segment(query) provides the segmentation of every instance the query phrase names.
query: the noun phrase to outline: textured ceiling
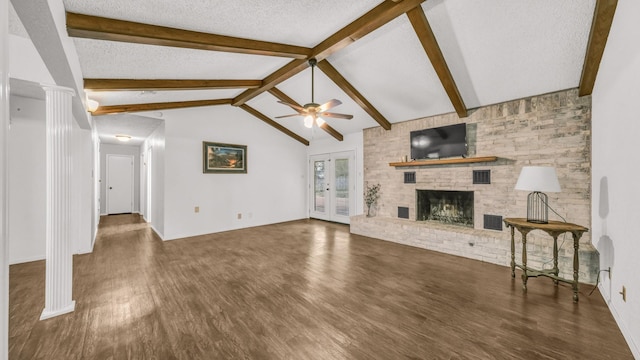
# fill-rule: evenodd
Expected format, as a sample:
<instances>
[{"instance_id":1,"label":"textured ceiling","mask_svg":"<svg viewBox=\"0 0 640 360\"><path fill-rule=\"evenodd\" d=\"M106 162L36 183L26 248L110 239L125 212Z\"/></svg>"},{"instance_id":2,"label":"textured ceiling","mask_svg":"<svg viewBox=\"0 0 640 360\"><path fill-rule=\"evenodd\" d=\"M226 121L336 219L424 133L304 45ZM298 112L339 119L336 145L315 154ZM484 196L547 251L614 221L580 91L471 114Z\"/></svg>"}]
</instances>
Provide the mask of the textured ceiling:
<instances>
[{"instance_id":1,"label":"textured ceiling","mask_svg":"<svg viewBox=\"0 0 640 360\"><path fill-rule=\"evenodd\" d=\"M430 0L421 4L467 109L578 86L596 0L488 0L482 1L456 0ZM381 1L330 1L249 0L245 1L201 0L127 0L99 1L63 0L66 10L72 12L237 37L309 47L314 46L378 5ZM326 58L378 111L392 123L455 111L406 14L402 15ZM183 79L263 79L290 61L286 58L156 46L74 38L84 78ZM355 115L352 120L328 119L329 124L343 134L353 133L379 124L317 68L315 98L319 104L335 97L344 103L332 111ZM244 89L169 91L143 94L139 91L102 92L91 94L104 105L234 98ZM301 105L311 101L309 68L276 86ZM278 103L274 96L265 92L246 103L271 118L292 113L291 109ZM311 133L301 125L301 117L274 120L303 137L316 139L330 137L326 132L315 130ZM101 117L110 122L119 116Z\"/></svg>"}]
</instances>

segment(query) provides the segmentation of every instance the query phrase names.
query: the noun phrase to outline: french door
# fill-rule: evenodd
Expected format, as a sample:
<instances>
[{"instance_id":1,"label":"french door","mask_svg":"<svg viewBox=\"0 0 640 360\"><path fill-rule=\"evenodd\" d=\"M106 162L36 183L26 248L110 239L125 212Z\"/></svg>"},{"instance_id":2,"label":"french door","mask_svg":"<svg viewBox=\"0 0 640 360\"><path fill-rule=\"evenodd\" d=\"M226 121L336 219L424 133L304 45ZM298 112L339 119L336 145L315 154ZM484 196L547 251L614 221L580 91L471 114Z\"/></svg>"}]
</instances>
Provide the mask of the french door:
<instances>
[{"instance_id":1,"label":"french door","mask_svg":"<svg viewBox=\"0 0 640 360\"><path fill-rule=\"evenodd\" d=\"M343 152L310 156L310 177L311 181L310 186L310 217L325 220L348 224L350 220L349 216L354 213L355 203L355 156L354 151Z\"/></svg>"}]
</instances>

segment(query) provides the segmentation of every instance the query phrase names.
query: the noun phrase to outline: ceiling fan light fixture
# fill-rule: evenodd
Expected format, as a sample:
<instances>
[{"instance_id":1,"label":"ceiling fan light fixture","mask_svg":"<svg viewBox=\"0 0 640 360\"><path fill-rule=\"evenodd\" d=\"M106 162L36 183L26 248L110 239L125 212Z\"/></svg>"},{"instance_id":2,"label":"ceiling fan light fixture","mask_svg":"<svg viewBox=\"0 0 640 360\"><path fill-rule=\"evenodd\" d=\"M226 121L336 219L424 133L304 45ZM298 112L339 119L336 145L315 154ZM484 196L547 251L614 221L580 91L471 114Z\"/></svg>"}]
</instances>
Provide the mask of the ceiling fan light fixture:
<instances>
[{"instance_id":1,"label":"ceiling fan light fixture","mask_svg":"<svg viewBox=\"0 0 640 360\"><path fill-rule=\"evenodd\" d=\"M312 128L312 127L314 123L314 119L311 115L307 115L304 119L304 126L308 128Z\"/></svg>"},{"instance_id":2,"label":"ceiling fan light fixture","mask_svg":"<svg viewBox=\"0 0 640 360\"><path fill-rule=\"evenodd\" d=\"M313 58L308 61L311 68L311 101L303 106L293 103L280 100L279 103L286 105L290 107L297 112L297 114L278 116L275 118L285 118L293 116L304 116L304 126L311 129L315 123L319 128L325 124L325 120L318 115L331 118L350 119L354 117L351 115L329 112L326 111L343 103L339 100L333 99L321 105L322 104L315 103L314 94L314 68L317 63L317 59Z\"/></svg>"},{"instance_id":3,"label":"ceiling fan light fixture","mask_svg":"<svg viewBox=\"0 0 640 360\"><path fill-rule=\"evenodd\" d=\"M131 136L122 134L117 134L119 135L115 135L116 139L123 142L128 142L131 138Z\"/></svg>"}]
</instances>

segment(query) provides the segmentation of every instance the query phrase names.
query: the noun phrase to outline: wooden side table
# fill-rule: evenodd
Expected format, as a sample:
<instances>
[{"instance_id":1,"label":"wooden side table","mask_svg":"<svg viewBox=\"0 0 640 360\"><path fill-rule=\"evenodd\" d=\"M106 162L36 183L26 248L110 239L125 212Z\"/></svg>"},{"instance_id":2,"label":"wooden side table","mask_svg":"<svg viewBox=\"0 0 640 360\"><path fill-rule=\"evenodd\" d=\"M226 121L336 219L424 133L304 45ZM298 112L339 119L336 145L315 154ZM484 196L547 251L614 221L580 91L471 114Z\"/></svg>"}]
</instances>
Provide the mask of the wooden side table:
<instances>
[{"instance_id":1,"label":"wooden side table","mask_svg":"<svg viewBox=\"0 0 640 360\"><path fill-rule=\"evenodd\" d=\"M527 291L527 281L529 277L545 276L553 279L555 286L560 281L572 284L573 290L573 301L578 303L578 280L579 260L578 256L579 240L584 232L589 230L582 226L570 223L555 221L550 221L546 224L532 223L523 218L504 218L505 227L511 228L511 276L515 278L515 268L517 267L523 270L522 278L523 284L523 290ZM527 234L533 230L541 230L552 236L554 241L553 252L553 269L538 270L527 267L527 252L526 248ZM573 237L574 246L573 269L573 280L569 280L558 276L559 272L558 265L558 250L557 239L559 235L569 231ZM516 229L521 233L522 241L522 264L515 264L515 251L514 230Z\"/></svg>"}]
</instances>

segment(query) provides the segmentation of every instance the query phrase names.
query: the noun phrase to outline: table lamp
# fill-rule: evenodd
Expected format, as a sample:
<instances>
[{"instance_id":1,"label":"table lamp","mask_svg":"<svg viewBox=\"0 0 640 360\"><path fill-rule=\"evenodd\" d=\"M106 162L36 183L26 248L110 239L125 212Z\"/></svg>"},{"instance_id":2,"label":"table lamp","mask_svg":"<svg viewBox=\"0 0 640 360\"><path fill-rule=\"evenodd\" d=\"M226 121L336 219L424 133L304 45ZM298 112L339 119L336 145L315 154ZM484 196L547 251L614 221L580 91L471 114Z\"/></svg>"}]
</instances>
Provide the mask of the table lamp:
<instances>
[{"instance_id":1,"label":"table lamp","mask_svg":"<svg viewBox=\"0 0 640 360\"><path fill-rule=\"evenodd\" d=\"M554 167L538 166L524 166L522 169L515 187L516 190L522 190L531 191L527 199L527 221L534 223L544 224L548 223L548 196L543 192L560 192L561 190Z\"/></svg>"}]
</instances>

